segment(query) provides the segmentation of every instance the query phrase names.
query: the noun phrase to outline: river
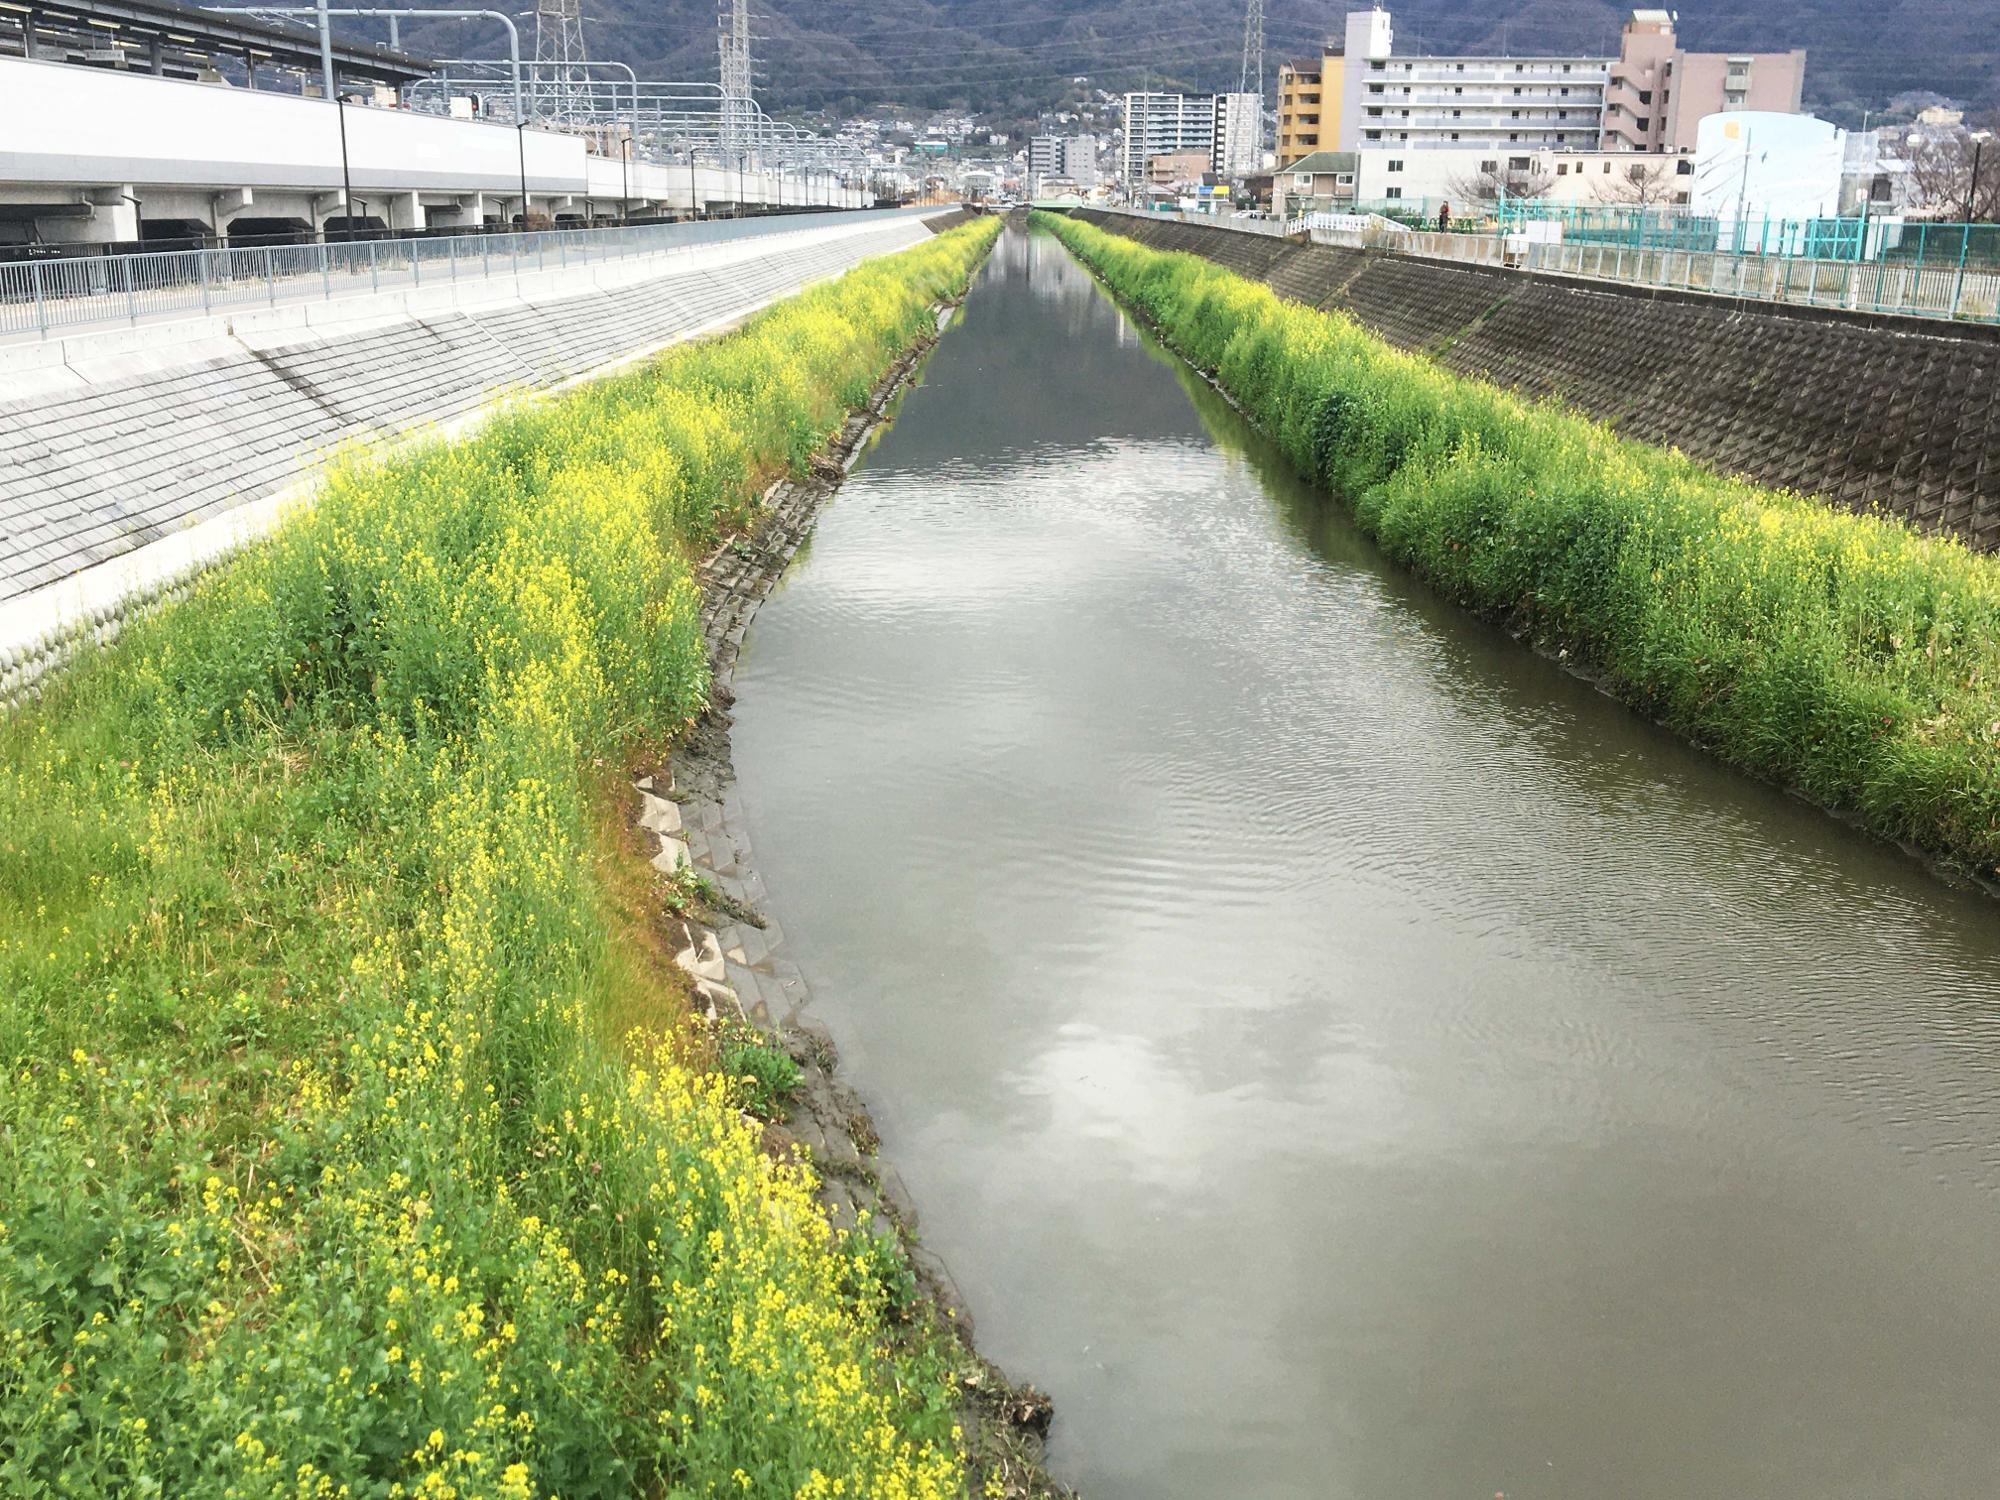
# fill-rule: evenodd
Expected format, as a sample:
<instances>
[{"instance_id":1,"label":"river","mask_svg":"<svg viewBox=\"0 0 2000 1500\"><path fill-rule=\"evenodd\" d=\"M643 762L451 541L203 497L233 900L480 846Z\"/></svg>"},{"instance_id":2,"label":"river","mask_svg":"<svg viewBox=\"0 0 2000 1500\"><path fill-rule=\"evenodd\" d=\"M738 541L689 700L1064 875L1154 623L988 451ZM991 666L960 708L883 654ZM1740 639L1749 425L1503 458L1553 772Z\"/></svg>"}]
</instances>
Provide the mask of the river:
<instances>
[{"instance_id":1,"label":"river","mask_svg":"<svg viewBox=\"0 0 2000 1500\"><path fill-rule=\"evenodd\" d=\"M1051 237L1008 231L955 324L752 628L735 679L740 792L773 907L936 1249L968 1297L985 1353L1056 1398L1055 1469L1094 1497L1786 1497L1973 1497L2000 1477L2000 910L1804 805L1724 769L1398 573L1216 396L1150 342Z\"/></svg>"}]
</instances>

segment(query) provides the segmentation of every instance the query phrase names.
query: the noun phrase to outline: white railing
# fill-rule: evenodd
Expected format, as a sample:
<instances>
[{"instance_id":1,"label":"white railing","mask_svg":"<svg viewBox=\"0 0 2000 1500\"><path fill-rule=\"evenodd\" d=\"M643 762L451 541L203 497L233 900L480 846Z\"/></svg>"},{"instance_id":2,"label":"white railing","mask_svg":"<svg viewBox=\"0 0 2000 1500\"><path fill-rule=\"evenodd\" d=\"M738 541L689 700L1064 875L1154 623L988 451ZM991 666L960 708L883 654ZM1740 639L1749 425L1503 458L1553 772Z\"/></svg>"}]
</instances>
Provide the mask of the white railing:
<instances>
[{"instance_id":1,"label":"white railing","mask_svg":"<svg viewBox=\"0 0 2000 1500\"><path fill-rule=\"evenodd\" d=\"M354 292L380 291L617 260L732 239L937 210L933 208L775 215L636 226L92 256L0 263L0 337L30 335L46 338L93 325L131 323L285 302L326 300Z\"/></svg>"}]
</instances>

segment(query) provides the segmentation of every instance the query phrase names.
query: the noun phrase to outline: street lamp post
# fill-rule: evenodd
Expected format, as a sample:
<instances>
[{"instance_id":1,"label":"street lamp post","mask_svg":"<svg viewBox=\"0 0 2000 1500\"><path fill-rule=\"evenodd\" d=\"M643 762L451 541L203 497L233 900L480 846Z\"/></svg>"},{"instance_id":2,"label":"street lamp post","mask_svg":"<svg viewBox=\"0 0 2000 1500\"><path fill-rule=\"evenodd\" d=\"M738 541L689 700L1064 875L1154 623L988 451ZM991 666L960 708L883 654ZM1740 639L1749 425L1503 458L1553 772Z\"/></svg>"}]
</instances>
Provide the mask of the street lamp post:
<instances>
[{"instance_id":1,"label":"street lamp post","mask_svg":"<svg viewBox=\"0 0 2000 1500\"><path fill-rule=\"evenodd\" d=\"M1975 212L1984 144L1992 136L1990 131L1979 131L1972 135L1973 153L1965 201L1964 221L1968 224L1975 222Z\"/></svg>"}]
</instances>

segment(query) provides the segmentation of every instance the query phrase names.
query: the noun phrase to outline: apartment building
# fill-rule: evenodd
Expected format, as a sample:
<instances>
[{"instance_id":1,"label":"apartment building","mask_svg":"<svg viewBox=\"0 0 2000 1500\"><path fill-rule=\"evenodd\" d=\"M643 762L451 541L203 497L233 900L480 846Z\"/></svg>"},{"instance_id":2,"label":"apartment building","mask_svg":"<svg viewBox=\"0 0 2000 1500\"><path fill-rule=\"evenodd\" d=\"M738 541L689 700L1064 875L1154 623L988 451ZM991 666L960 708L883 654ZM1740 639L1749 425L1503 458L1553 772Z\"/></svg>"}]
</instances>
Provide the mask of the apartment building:
<instances>
[{"instance_id":1,"label":"apartment building","mask_svg":"<svg viewBox=\"0 0 2000 1500\"><path fill-rule=\"evenodd\" d=\"M1031 139L1029 149L1029 174L1032 182L1041 183L1050 179L1065 179L1083 188L1095 187L1098 179L1097 157L1098 145L1096 137L1085 135L1072 137L1040 136Z\"/></svg>"},{"instance_id":2,"label":"apartment building","mask_svg":"<svg viewBox=\"0 0 2000 1500\"><path fill-rule=\"evenodd\" d=\"M1124 136L1120 166L1121 181L1135 185L1146 182L1146 163L1154 156L1200 151L1209 159L1208 171L1236 178L1258 172L1262 162L1262 133L1261 98L1253 93L1193 94L1137 92L1125 94Z\"/></svg>"},{"instance_id":3,"label":"apartment building","mask_svg":"<svg viewBox=\"0 0 2000 1500\"><path fill-rule=\"evenodd\" d=\"M1280 68L1278 150L1281 165L1318 150L1456 150L1692 152L1701 116L1745 108L1797 114L1801 106L1805 52L1742 55L1689 53L1677 46L1672 14L1661 10L1635 10L1623 31L1619 56L1401 56L1395 52L1392 14L1379 8L1349 12L1340 41L1328 43L1319 59L1288 62Z\"/></svg>"},{"instance_id":4,"label":"apartment building","mask_svg":"<svg viewBox=\"0 0 2000 1500\"><path fill-rule=\"evenodd\" d=\"M1329 148L1337 132L1345 55L1330 47L1319 57L1281 62L1278 81L1278 127L1276 144L1278 165L1282 169L1322 148L1322 130Z\"/></svg>"},{"instance_id":5,"label":"apartment building","mask_svg":"<svg viewBox=\"0 0 2000 1500\"><path fill-rule=\"evenodd\" d=\"M1742 54L1690 53L1677 47L1672 14L1663 9L1635 10L1623 30L1619 58L1613 62L1605 98L1604 143L1606 149L1682 153L1696 150L1698 122L1707 115L1747 111L1797 115L1801 111L1806 54L1802 48L1780 53Z\"/></svg>"}]
</instances>

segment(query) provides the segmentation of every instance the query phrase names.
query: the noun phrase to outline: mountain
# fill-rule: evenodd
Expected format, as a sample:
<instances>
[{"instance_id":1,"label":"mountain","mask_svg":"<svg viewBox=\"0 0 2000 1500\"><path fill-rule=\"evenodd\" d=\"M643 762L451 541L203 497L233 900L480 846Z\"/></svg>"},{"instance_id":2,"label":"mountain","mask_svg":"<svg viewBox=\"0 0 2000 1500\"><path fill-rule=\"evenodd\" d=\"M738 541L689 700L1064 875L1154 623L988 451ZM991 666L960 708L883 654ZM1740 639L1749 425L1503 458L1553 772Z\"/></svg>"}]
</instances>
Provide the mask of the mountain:
<instances>
[{"instance_id":1,"label":"mountain","mask_svg":"<svg viewBox=\"0 0 2000 1500\"><path fill-rule=\"evenodd\" d=\"M1138 86L1235 87L1242 50L1243 0L753 0L758 96L773 113L850 112L878 103L1025 119L1081 92L1074 78L1115 91ZM1703 51L1808 49L1807 106L1848 124L1906 90L1931 90L1978 104L2000 103L2000 0L1690 0L1678 10L1681 45ZM1613 52L1627 8L1601 0L1400 0L1392 4L1399 50L1437 52ZM582 0L590 55L629 62L644 76L710 81L717 77L716 0ZM1269 83L1281 57L1312 53L1323 36L1339 31L1350 0L1266 0ZM435 22L428 28L405 24L406 44L438 55L484 45L477 33Z\"/></svg>"}]
</instances>

